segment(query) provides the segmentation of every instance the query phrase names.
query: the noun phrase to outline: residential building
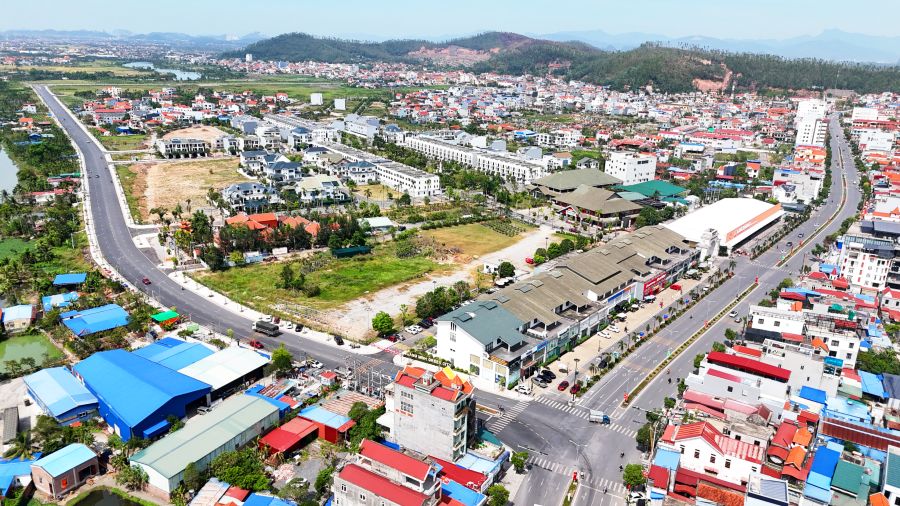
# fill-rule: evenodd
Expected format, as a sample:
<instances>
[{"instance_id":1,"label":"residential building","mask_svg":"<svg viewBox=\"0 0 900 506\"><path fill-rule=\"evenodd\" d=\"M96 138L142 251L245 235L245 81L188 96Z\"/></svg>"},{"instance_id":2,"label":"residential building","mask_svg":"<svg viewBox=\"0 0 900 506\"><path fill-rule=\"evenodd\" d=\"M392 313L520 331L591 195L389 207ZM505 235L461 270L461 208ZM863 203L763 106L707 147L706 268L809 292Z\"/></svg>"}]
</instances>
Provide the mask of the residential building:
<instances>
[{"instance_id":1,"label":"residential building","mask_svg":"<svg viewBox=\"0 0 900 506\"><path fill-rule=\"evenodd\" d=\"M428 135L408 135L405 140L405 146L431 158L443 161L453 161L483 172L497 175L505 179L515 180L518 184L528 184L547 175L548 171L545 166L530 159L502 151L494 151L469 147L446 139Z\"/></svg>"},{"instance_id":2,"label":"residential building","mask_svg":"<svg viewBox=\"0 0 900 506\"><path fill-rule=\"evenodd\" d=\"M657 160L655 155L643 153L637 153L626 151L614 151L609 153L609 156L605 163L604 172L622 181L624 185L630 185L655 180L656 164Z\"/></svg>"},{"instance_id":3,"label":"residential building","mask_svg":"<svg viewBox=\"0 0 900 506\"><path fill-rule=\"evenodd\" d=\"M470 382L463 380L449 367L435 373L414 367L407 367L396 375L391 394L393 398L393 421L391 439L403 447L421 453L454 462L465 455L468 447L474 440L476 427L474 389Z\"/></svg>"},{"instance_id":4,"label":"residential building","mask_svg":"<svg viewBox=\"0 0 900 506\"><path fill-rule=\"evenodd\" d=\"M628 227L644 207L631 201L621 198L615 193L605 189L583 185L573 191L558 195L553 198L553 207L561 216L566 221L578 224L586 223L598 226Z\"/></svg>"},{"instance_id":5,"label":"residential building","mask_svg":"<svg viewBox=\"0 0 900 506\"><path fill-rule=\"evenodd\" d=\"M435 506L441 502L442 494L442 480L438 477L439 467L428 459L415 457L369 440L365 440L361 443L359 454L335 475L333 489L335 506Z\"/></svg>"},{"instance_id":6,"label":"residential building","mask_svg":"<svg viewBox=\"0 0 900 506\"><path fill-rule=\"evenodd\" d=\"M298 197L301 202L309 204L320 204L328 202L335 202L339 203L349 200L348 192L338 178L328 175L320 174L302 178L291 187Z\"/></svg>"},{"instance_id":7,"label":"residential building","mask_svg":"<svg viewBox=\"0 0 900 506\"><path fill-rule=\"evenodd\" d=\"M895 506L900 505L900 447L891 445L887 447L886 459L883 470L884 474L882 487L881 491L891 504Z\"/></svg>"},{"instance_id":8,"label":"residential building","mask_svg":"<svg viewBox=\"0 0 900 506\"><path fill-rule=\"evenodd\" d=\"M3 308L0 312L4 328L8 333L15 333L24 331L30 327L36 316L36 306L29 304L24 304Z\"/></svg>"},{"instance_id":9,"label":"residential building","mask_svg":"<svg viewBox=\"0 0 900 506\"><path fill-rule=\"evenodd\" d=\"M242 211L254 212L270 205L282 202L280 196L275 188L254 182L245 182L231 185L222 190L222 196L233 212Z\"/></svg>"},{"instance_id":10,"label":"residential building","mask_svg":"<svg viewBox=\"0 0 900 506\"><path fill-rule=\"evenodd\" d=\"M893 241L876 237L866 234L847 233L840 238L840 256L838 262L842 276L846 278L852 286L860 287L865 290L879 291L887 286L888 275L894 262L896 245Z\"/></svg>"},{"instance_id":11,"label":"residential building","mask_svg":"<svg viewBox=\"0 0 900 506\"><path fill-rule=\"evenodd\" d=\"M762 467L764 452L764 446L736 440L724 435L707 422L698 422L681 425L668 425L659 443L681 452L680 467L697 472L711 475L734 484L745 485L750 481L751 475L760 471Z\"/></svg>"},{"instance_id":12,"label":"residential building","mask_svg":"<svg viewBox=\"0 0 900 506\"><path fill-rule=\"evenodd\" d=\"M790 370L768 364L755 359L715 351L707 354L696 373L692 373L684 380L689 389L717 397L726 398L738 398L752 405L763 404L780 419L786 401L790 394L790 388L788 384L791 374Z\"/></svg>"},{"instance_id":13,"label":"residential building","mask_svg":"<svg viewBox=\"0 0 900 506\"><path fill-rule=\"evenodd\" d=\"M378 173L375 165L370 162L364 161L346 161L333 166L330 170L332 174L345 180L352 181L358 185L364 185L376 182L378 181Z\"/></svg>"},{"instance_id":14,"label":"residential building","mask_svg":"<svg viewBox=\"0 0 900 506\"><path fill-rule=\"evenodd\" d=\"M344 130L348 133L364 138L371 141L378 132L379 124L379 119L372 116L362 116L355 114L349 114L343 119Z\"/></svg>"},{"instance_id":15,"label":"residential building","mask_svg":"<svg viewBox=\"0 0 900 506\"><path fill-rule=\"evenodd\" d=\"M336 161L328 165L342 165L346 161L371 163L374 167L378 182L401 193L407 193L413 198L433 197L441 194L440 181L438 176L410 166L389 160L367 152L337 143L322 143L316 147L308 149L325 150L317 152L316 156L321 157L327 154L335 155Z\"/></svg>"},{"instance_id":16,"label":"residential building","mask_svg":"<svg viewBox=\"0 0 900 506\"><path fill-rule=\"evenodd\" d=\"M194 158L200 156L207 156L211 150L211 144L201 139L173 138L171 139L161 139L157 140L156 145L157 150L164 158Z\"/></svg>"}]
</instances>

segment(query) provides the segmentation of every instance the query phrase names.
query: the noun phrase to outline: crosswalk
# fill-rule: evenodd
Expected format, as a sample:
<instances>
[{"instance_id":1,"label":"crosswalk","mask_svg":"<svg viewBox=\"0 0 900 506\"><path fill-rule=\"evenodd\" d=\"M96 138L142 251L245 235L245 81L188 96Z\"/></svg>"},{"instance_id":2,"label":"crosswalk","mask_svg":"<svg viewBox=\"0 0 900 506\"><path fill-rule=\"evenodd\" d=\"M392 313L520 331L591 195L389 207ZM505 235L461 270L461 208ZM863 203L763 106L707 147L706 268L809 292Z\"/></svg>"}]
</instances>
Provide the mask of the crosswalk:
<instances>
[{"instance_id":1,"label":"crosswalk","mask_svg":"<svg viewBox=\"0 0 900 506\"><path fill-rule=\"evenodd\" d=\"M580 480L580 485L587 486L599 491L607 490L608 494L623 494L627 491L622 484L606 478L600 477L592 477L590 474L586 473ZM578 470L573 467L555 462L540 456L530 456L527 462L533 466L539 467L548 471L570 477Z\"/></svg>"},{"instance_id":2,"label":"crosswalk","mask_svg":"<svg viewBox=\"0 0 900 506\"><path fill-rule=\"evenodd\" d=\"M565 403L539 396L533 399L538 402L571 415L587 420L589 419L589 410L576 404L571 406ZM635 438L637 431L628 427L615 423L604 427L630 438Z\"/></svg>"},{"instance_id":3,"label":"crosswalk","mask_svg":"<svg viewBox=\"0 0 900 506\"><path fill-rule=\"evenodd\" d=\"M512 407L503 411L499 417L493 417L489 420L485 424L490 431L494 433L497 433L502 430L515 418L528 407L529 403L528 401L521 401Z\"/></svg>"}]
</instances>

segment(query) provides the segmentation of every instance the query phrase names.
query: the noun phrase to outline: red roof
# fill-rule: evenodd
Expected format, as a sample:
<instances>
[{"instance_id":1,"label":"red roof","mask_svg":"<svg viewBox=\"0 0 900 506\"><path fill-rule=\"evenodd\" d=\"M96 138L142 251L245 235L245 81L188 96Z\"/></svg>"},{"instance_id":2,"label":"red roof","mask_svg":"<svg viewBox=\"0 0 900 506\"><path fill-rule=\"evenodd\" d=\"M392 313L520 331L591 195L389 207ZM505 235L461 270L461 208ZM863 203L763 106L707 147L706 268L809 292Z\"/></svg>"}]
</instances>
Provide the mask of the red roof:
<instances>
[{"instance_id":1,"label":"red roof","mask_svg":"<svg viewBox=\"0 0 900 506\"><path fill-rule=\"evenodd\" d=\"M709 423L705 422L694 423L676 426L670 431L668 426L663 436L663 440L670 443L683 440L701 438L720 453L752 462L760 463L763 455L763 448L743 441L739 441L725 436Z\"/></svg>"},{"instance_id":2,"label":"red roof","mask_svg":"<svg viewBox=\"0 0 900 506\"><path fill-rule=\"evenodd\" d=\"M276 428L260 439L260 446L270 447L271 453L282 453L290 451L298 445L302 439L299 435L280 428Z\"/></svg>"},{"instance_id":3,"label":"red roof","mask_svg":"<svg viewBox=\"0 0 900 506\"><path fill-rule=\"evenodd\" d=\"M786 332L782 332L781 334L782 338L788 341L801 342L801 344L804 340L804 336L800 334L790 333Z\"/></svg>"},{"instance_id":4,"label":"red roof","mask_svg":"<svg viewBox=\"0 0 900 506\"><path fill-rule=\"evenodd\" d=\"M786 448L790 447L793 440L794 436L797 431L797 426L792 423L785 421L783 421L777 430L771 442L771 444L777 445Z\"/></svg>"},{"instance_id":5,"label":"red roof","mask_svg":"<svg viewBox=\"0 0 900 506\"><path fill-rule=\"evenodd\" d=\"M448 461L443 460L433 456L428 457L441 466L440 477L445 477L469 488L480 492L484 486L487 480L487 476L481 473L467 469Z\"/></svg>"},{"instance_id":6,"label":"red roof","mask_svg":"<svg viewBox=\"0 0 900 506\"><path fill-rule=\"evenodd\" d=\"M421 480L425 480L432 468L430 464L370 440L363 440L359 450L360 455L381 463L411 477Z\"/></svg>"},{"instance_id":7,"label":"red roof","mask_svg":"<svg viewBox=\"0 0 900 506\"><path fill-rule=\"evenodd\" d=\"M308 420L297 417L282 425L280 428L286 431L299 435L301 437L303 437L318 429L317 428L316 424Z\"/></svg>"},{"instance_id":8,"label":"red roof","mask_svg":"<svg viewBox=\"0 0 900 506\"><path fill-rule=\"evenodd\" d=\"M900 446L900 436L887 432L881 431L861 425L836 419L826 418L820 426L820 433L824 435L851 442L861 445L877 449L881 451L886 451L888 446Z\"/></svg>"},{"instance_id":9,"label":"red roof","mask_svg":"<svg viewBox=\"0 0 900 506\"><path fill-rule=\"evenodd\" d=\"M251 491L234 486L230 486L227 490L224 495L228 497L234 498L240 501L244 501L249 495Z\"/></svg>"},{"instance_id":10,"label":"red roof","mask_svg":"<svg viewBox=\"0 0 900 506\"><path fill-rule=\"evenodd\" d=\"M344 467L339 474L339 478L400 506L422 506L430 497L411 489L397 484L381 476L371 472L355 464L349 464Z\"/></svg>"},{"instance_id":11,"label":"red roof","mask_svg":"<svg viewBox=\"0 0 900 506\"><path fill-rule=\"evenodd\" d=\"M741 378L737 376L718 369L712 368L707 368L707 374L716 377L734 382L739 383L741 382Z\"/></svg>"},{"instance_id":12,"label":"red roof","mask_svg":"<svg viewBox=\"0 0 900 506\"><path fill-rule=\"evenodd\" d=\"M756 349L741 345L734 345L732 349L735 353L738 353L746 355L750 355L758 358L762 356L762 351Z\"/></svg>"},{"instance_id":13,"label":"red roof","mask_svg":"<svg viewBox=\"0 0 900 506\"><path fill-rule=\"evenodd\" d=\"M761 362L760 361L719 352L712 351L708 355L706 361L761 376L783 382L787 382L790 377L790 371L786 369Z\"/></svg>"},{"instance_id":14,"label":"red roof","mask_svg":"<svg viewBox=\"0 0 900 506\"><path fill-rule=\"evenodd\" d=\"M664 489L668 489L669 477L669 470L663 467L656 465L652 465L648 473L647 477L653 481L653 486Z\"/></svg>"}]
</instances>

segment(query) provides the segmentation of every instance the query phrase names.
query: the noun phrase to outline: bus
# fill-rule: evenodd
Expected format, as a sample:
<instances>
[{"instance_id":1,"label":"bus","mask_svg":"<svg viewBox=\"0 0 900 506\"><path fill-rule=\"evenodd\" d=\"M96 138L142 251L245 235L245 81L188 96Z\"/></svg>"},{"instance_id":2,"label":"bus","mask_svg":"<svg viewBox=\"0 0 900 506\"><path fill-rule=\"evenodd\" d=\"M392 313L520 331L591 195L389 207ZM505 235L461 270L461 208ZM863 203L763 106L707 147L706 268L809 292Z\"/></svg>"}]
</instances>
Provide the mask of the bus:
<instances>
[{"instance_id":1,"label":"bus","mask_svg":"<svg viewBox=\"0 0 900 506\"><path fill-rule=\"evenodd\" d=\"M253 330L270 336L276 336L280 334L279 325L261 320L254 323L252 327Z\"/></svg>"}]
</instances>

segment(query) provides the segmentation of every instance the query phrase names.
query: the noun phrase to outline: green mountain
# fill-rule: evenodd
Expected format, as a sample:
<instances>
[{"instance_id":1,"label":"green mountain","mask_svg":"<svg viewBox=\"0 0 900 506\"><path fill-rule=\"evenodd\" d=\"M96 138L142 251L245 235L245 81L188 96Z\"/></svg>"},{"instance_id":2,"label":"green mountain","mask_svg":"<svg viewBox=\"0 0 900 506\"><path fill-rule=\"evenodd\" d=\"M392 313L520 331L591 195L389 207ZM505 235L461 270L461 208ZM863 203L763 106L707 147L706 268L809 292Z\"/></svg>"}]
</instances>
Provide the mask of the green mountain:
<instances>
[{"instance_id":1,"label":"green mountain","mask_svg":"<svg viewBox=\"0 0 900 506\"><path fill-rule=\"evenodd\" d=\"M439 43L422 40L393 40L381 42L367 42L317 37L301 33L290 33L250 44L244 50L225 53L224 57L241 57L246 51L261 60L305 61L309 60L333 63L369 63L378 61L416 63L428 62L432 67L465 67L477 72L490 71L513 74L554 74L620 89L633 89L651 85L658 91L681 92L699 89L728 89L733 83L738 90L797 89L817 87L851 89L861 92L900 91L900 67L869 64L843 63L817 59L788 59L772 55L718 51L695 48L677 48L648 43L628 51L604 51L581 42L559 42L532 38L509 32L490 32Z\"/></svg>"}]
</instances>

